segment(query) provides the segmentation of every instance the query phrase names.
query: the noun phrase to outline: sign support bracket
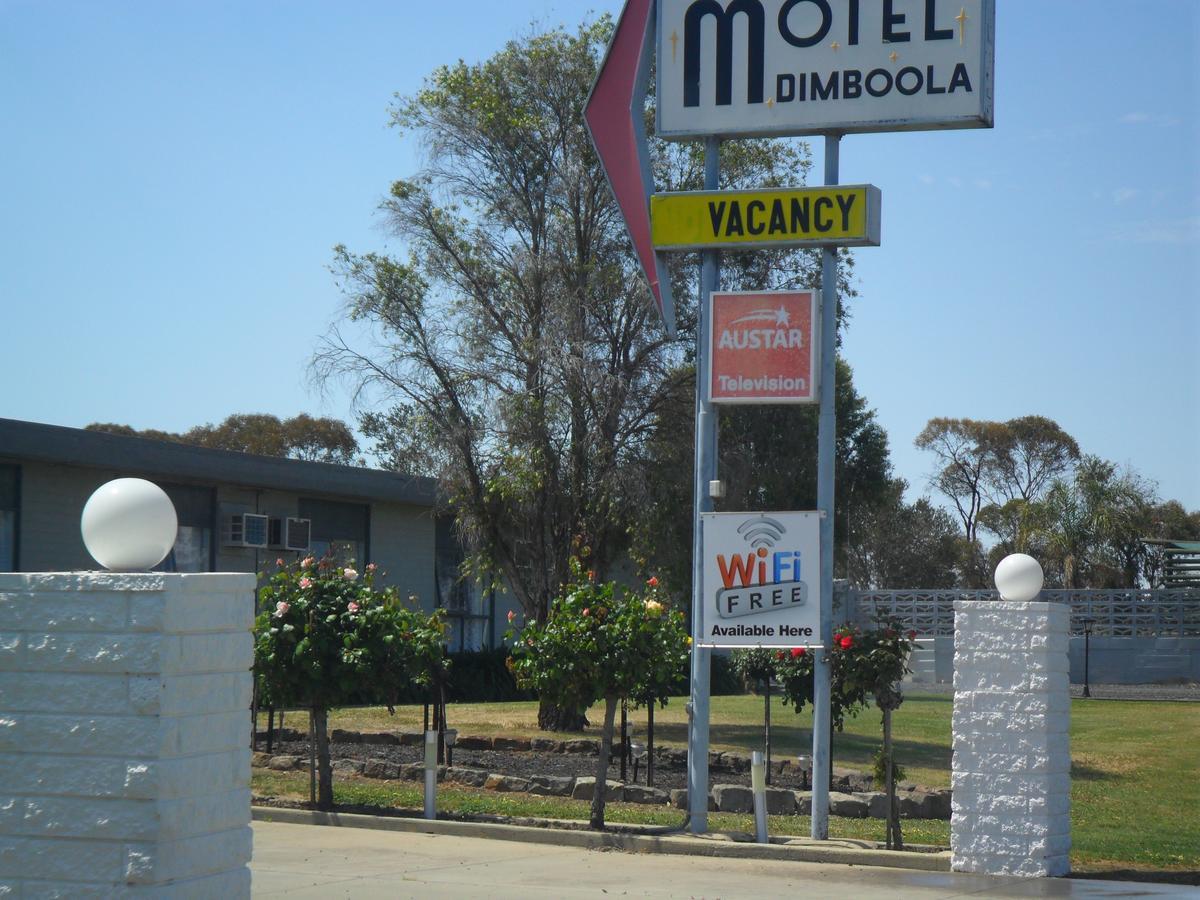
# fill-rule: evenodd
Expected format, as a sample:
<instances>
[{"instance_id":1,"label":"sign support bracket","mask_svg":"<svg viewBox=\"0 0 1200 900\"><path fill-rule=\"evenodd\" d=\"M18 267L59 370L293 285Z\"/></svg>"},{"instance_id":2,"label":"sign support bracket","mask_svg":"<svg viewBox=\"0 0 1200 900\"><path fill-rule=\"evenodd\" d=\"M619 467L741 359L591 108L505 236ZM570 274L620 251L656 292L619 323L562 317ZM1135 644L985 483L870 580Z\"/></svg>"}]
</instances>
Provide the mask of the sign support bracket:
<instances>
[{"instance_id":1,"label":"sign support bracket","mask_svg":"<svg viewBox=\"0 0 1200 900\"><path fill-rule=\"evenodd\" d=\"M836 421L837 247L827 247L822 252L821 300L820 405L818 442L818 509L820 513L820 639L823 646L814 665L812 812L811 819L811 837L815 840L828 840L831 734L831 672L834 516L834 498ZM824 138L824 180L826 185L836 185L839 179L841 134L826 134Z\"/></svg>"},{"instance_id":2,"label":"sign support bracket","mask_svg":"<svg viewBox=\"0 0 1200 900\"><path fill-rule=\"evenodd\" d=\"M702 834L708 831L709 751L711 649L700 644L706 639L701 632L702 606L704 599L701 513L713 511L713 501L708 491L709 482L717 479L717 415L703 388L709 371L709 352L705 338L708 297L720 287L719 250L705 250L702 255L700 278L699 317L696 339L696 411L692 589L692 634L693 642L688 747L688 800L690 829L693 834ZM704 190L718 190L720 166L719 155L720 139L711 136L705 139Z\"/></svg>"}]
</instances>

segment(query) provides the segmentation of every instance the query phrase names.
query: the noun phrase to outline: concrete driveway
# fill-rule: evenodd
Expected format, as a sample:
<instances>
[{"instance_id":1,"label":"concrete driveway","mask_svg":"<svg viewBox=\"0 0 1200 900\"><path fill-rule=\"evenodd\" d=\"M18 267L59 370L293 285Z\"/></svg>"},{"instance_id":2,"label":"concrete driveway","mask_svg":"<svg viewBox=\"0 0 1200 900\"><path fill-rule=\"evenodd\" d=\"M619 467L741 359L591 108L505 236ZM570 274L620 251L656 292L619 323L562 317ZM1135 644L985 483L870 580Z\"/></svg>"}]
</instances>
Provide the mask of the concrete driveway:
<instances>
[{"instance_id":1,"label":"concrete driveway","mask_svg":"<svg viewBox=\"0 0 1200 900\"><path fill-rule=\"evenodd\" d=\"M1135 897L1199 897L1200 889L1138 883L1059 879L1012 879L849 865L629 853L436 834L408 833L258 821L254 822L253 889L254 897L367 898L570 898L574 897L761 898L799 896L853 900L897 900L934 897L1009 898L1039 897L1104 898Z\"/></svg>"}]
</instances>

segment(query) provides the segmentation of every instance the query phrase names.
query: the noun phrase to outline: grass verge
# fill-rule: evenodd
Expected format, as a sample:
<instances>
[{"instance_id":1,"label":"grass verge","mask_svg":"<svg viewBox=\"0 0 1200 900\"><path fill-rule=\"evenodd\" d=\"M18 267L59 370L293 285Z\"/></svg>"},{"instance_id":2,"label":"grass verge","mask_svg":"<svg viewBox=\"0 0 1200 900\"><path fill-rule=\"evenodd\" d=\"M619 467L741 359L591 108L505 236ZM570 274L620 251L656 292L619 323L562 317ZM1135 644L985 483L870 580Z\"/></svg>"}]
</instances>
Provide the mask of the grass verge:
<instances>
[{"instance_id":1,"label":"grass verge","mask_svg":"<svg viewBox=\"0 0 1200 900\"><path fill-rule=\"evenodd\" d=\"M558 819L587 822L590 816L590 801L497 792L458 786L438 785L438 809L461 814L479 814ZM420 812L423 808L422 786L415 783L383 781L352 776L335 778L334 791L335 803L342 805L361 805ZM303 773L256 770L252 780L255 797L307 801L309 794L308 775ZM611 824L677 826L684 818L681 810L626 803L607 803L605 820ZM883 820L830 817L830 837L837 838L883 841L885 837ZM903 824L905 840L910 843L948 846L949 823L924 820L906 820ZM811 826L809 816L768 816L768 830L773 835L809 836ZM709 830L753 833L755 827L752 815L709 813Z\"/></svg>"}]
</instances>

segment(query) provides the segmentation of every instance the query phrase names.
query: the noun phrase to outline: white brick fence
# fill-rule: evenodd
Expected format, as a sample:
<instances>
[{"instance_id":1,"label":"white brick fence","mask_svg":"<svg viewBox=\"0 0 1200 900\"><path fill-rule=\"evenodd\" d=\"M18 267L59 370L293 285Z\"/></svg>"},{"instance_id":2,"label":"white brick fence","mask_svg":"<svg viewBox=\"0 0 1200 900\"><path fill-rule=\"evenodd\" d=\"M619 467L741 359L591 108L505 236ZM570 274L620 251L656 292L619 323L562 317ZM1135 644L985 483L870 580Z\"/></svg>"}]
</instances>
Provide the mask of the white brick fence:
<instances>
[{"instance_id":1,"label":"white brick fence","mask_svg":"<svg viewBox=\"0 0 1200 900\"><path fill-rule=\"evenodd\" d=\"M250 721L254 575L237 574L170 575L164 574L68 573L0 575L0 847L0 895L87 897L127 895L233 898L250 896Z\"/></svg>"},{"instance_id":2,"label":"white brick fence","mask_svg":"<svg viewBox=\"0 0 1200 900\"><path fill-rule=\"evenodd\" d=\"M1069 608L1062 604L1042 602L962 601L955 602L955 631L951 845L954 871L1031 876L1057 876L1069 873L1070 824L1069 807L1070 787L1068 645Z\"/></svg>"}]
</instances>

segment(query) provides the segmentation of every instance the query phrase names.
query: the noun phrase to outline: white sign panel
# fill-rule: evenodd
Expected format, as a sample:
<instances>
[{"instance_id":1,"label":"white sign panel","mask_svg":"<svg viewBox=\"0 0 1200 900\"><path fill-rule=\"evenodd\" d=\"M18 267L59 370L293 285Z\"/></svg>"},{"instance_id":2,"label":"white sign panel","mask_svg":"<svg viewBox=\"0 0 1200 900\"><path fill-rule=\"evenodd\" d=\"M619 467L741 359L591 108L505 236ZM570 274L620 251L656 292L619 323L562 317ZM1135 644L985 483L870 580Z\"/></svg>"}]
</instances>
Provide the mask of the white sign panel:
<instances>
[{"instance_id":1,"label":"white sign panel","mask_svg":"<svg viewBox=\"0 0 1200 900\"><path fill-rule=\"evenodd\" d=\"M658 0L657 95L657 134L669 138L707 136L790 135L954 128L992 127L993 116L994 0Z\"/></svg>"},{"instance_id":2,"label":"white sign panel","mask_svg":"<svg viewBox=\"0 0 1200 900\"><path fill-rule=\"evenodd\" d=\"M819 512L702 513L703 601L699 633L701 645L719 647L771 646L788 647L820 645Z\"/></svg>"}]
</instances>

